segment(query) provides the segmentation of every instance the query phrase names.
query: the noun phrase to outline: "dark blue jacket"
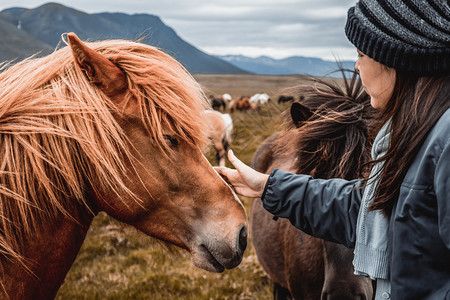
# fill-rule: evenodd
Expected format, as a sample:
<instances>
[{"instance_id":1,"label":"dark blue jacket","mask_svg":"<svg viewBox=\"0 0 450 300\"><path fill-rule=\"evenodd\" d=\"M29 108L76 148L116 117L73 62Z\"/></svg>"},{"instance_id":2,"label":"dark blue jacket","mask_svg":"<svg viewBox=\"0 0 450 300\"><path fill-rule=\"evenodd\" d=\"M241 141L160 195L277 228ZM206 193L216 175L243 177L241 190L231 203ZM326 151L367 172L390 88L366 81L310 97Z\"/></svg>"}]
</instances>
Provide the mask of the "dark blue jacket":
<instances>
[{"instance_id":1,"label":"dark blue jacket","mask_svg":"<svg viewBox=\"0 0 450 300\"><path fill-rule=\"evenodd\" d=\"M389 227L389 242L392 246L392 259L390 265L391 299L450 299L450 108L442 116L430 132L420 150L409 168L401 187L399 197L392 214ZM340 243L350 248L354 247L356 239L356 224L363 191L360 180L349 181L340 179L321 180L305 175L297 175L277 169L271 173L262 196L263 206L275 216L288 218L292 224L303 231L316 237Z\"/></svg>"}]
</instances>

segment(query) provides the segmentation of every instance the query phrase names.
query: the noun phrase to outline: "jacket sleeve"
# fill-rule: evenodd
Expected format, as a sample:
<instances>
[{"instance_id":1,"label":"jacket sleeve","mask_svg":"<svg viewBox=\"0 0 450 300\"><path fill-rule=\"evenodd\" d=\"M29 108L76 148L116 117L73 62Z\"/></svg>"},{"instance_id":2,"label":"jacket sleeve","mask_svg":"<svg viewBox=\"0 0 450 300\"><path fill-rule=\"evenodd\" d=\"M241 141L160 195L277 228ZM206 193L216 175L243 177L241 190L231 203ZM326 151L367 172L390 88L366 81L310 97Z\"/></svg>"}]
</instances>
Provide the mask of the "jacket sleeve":
<instances>
[{"instance_id":1,"label":"jacket sleeve","mask_svg":"<svg viewBox=\"0 0 450 300\"><path fill-rule=\"evenodd\" d=\"M450 139L448 139L444 147L440 157L437 162L434 179L435 190L436 192L438 215L438 223L439 233L442 238L444 243L449 250L450 248Z\"/></svg>"},{"instance_id":2,"label":"jacket sleeve","mask_svg":"<svg viewBox=\"0 0 450 300\"><path fill-rule=\"evenodd\" d=\"M362 196L361 180L354 180L350 181L341 179L314 179L310 176L293 174L276 168L270 175L261 198L264 208L277 217L287 218L294 226L308 234L326 240L342 244L349 248L354 248L356 237L356 223Z\"/></svg>"}]
</instances>

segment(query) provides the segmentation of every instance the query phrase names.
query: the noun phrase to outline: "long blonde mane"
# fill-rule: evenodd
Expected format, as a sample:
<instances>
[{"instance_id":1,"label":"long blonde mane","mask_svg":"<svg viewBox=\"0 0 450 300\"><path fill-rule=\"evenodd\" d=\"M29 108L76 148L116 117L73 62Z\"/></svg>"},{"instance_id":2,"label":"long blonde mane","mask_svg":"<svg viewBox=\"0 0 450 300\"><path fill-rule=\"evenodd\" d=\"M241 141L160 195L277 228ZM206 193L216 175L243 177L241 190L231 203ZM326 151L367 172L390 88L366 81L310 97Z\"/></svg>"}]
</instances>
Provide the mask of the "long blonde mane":
<instances>
[{"instance_id":1,"label":"long blonde mane","mask_svg":"<svg viewBox=\"0 0 450 300\"><path fill-rule=\"evenodd\" d=\"M44 58L31 58L10 67L4 67L0 77L0 254L21 261L18 251L21 241L37 227L42 225L61 212L70 218L69 208L80 204L87 205L86 189L93 181L105 188L128 191L121 179L124 169L124 156L129 155L127 138L113 116L124 114L100 89L92 85L74 61L70 47L65 47ZM206 99L199 86L183 67L172 58L151 46L124 40L111 40L86 44L91 48L102 54L120 68L126 74L130 92L127 98L137 99L141 118L161 151L166 151L164 136L167 131L197 147L202 147L206 141L201 113L206 107Z\"/></svg>"}]
</instances>

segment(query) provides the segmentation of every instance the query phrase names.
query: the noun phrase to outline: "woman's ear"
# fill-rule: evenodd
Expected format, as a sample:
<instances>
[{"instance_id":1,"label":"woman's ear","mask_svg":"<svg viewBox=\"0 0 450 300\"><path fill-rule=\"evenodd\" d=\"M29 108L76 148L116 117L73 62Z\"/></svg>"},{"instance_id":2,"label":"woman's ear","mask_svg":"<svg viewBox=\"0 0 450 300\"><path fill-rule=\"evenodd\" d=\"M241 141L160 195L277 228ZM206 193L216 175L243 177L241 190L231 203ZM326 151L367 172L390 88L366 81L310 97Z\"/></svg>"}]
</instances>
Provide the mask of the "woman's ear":
<instances>
[{"instance_id":1,"label":"woman's ear","mask_svg":"<svg viewBox=\"0 0 450 300\"><path fill-rule=\"evenodd\" d=\"M91 83L99 87L105 94L111 98L126 91L127 87L126 75L115 65L104 56L88 47L73 33L68 33L67 35L69 46L70 46L75 60L77 64L84 72Z\"/></svg>"}]
</instances>

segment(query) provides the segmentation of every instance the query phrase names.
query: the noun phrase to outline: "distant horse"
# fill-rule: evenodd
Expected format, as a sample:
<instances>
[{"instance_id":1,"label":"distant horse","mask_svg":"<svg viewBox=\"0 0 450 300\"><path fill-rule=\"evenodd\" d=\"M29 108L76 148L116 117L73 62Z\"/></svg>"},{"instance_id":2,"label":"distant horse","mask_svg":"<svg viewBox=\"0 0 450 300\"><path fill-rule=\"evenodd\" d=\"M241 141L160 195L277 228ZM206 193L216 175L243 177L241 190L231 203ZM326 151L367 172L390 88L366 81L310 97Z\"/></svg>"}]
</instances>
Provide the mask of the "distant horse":
<instances>
[{"instance_id":1,"label":"distant horse","mask_svg":"<svg viewBox=\"0 0 450 300\"><path fill-rule=\"evenodd\" d=\"M251 102L257 105L262 105L267 103L271 101L271 100L268 94L264 93L258 93L254 95L250 98L250 100Z\"/></svg>"},{"instance_id":2,"label":"distant horse","mask_svg":"<svg viewBox=\"0 0 450 300\"><path fill-rule=\"evenodd\" d=\"M221 111L222 106L224 111L225 111L226 107L226 103L222 98L218 98L213 95L210 95L209 97L211 105L212 108L217 111Z\"/></svg>"},{"instance_id":3,"label":"distant horse","mask_svg":"<svg viewBox=\"0 0 450 300\"><path fill-rule=\"evenodd\" d=\"M343 178L348 179L361 178L364 163L369 160L368 123L371 110L367 96L362 90L360 81L353 77L351 82L345 81L345 87L341 88L338 84L328 83L318 80L311 86L300 87L301 92L307 95L303 103L293 103L290 110L293 125L284 132L279 132L267 138L257 150L252 160L252 167L259 171L270 173L275 167L296 173L309 174L315 178ZM258 259L266 272L275 284L274 299L286 299L291 296L295 299L371 299L373 294L370 279L353 274L353 251L341 245L312 237L300 231L290 224L288 219L273 220L272 215L265 210L260 199L255 199L252 204L250 216L252 239Z\"/></svg>"},{"instance_id":4,"label":"distant horse","mask_svg":"<svg viewBox=\"0 0 450 300\"><path fill-rule=\"evenodd\" d=\"M287 102L292 102L296 99L292 96L282 95L280 95L278 99L278 102L279 104Z\"/></svg>"},{"instance_id":5,"label":"distant horse","mask_svg":"<svg viewBox=\"0 0 450 300\"><path fill-rule=\"evenodd\" d=\"M221 166L225 166L225 158L228 147L231 141L231 137L233 126L232 120L229 114L223 114L219 112L211 110L206 110L205 115L209 128L208 135L216 152L217 165Z\"/></svg>"},{"instance_id":6,"label":"distant horse","mask_svg":"<svg viewBox=\"0 0 450 300\"><path fill-rule=\"evenodd\" d=\"M221 99L227 103L231 101L232 99L231 95L227 93L226 93L222 95L221 94Z\"/></svg>"},{"instance_id":7,"label":"distant horse","mask_svg":"<svg viewBox=\"0 0 450 300\"><path fill-rule=\"evenodd\" d=\"M206 145L205 124L202 113L207 104L199 86L180 64L172 58L151 46L122 40L113 40L84 44L74 33L66 35L68 45L46 57L26 60L4 70L0 76L0 299L53 299L75 259L95 215L101 211L122 222L132 225L146 234L189 251L195 266L213 272L236 267L242 259L247 239L247 227L245 210L231 189L217 174L200 151L201 145Z\"/></svg>"},{"instance_id":8,"label":"distant horse","mask_svg":"<svg viewBox=\"0 0 450 300\"><path fill-rule=\"evenodd\" d=\"M246 96L242 96L239 98L237 98L231 101L230 104L230 112L232 113L236 110L243 112L250 111L256 111L259 109L258 108L254 103L250 102L250 97Z\"/></svg>"}]
</instances>

